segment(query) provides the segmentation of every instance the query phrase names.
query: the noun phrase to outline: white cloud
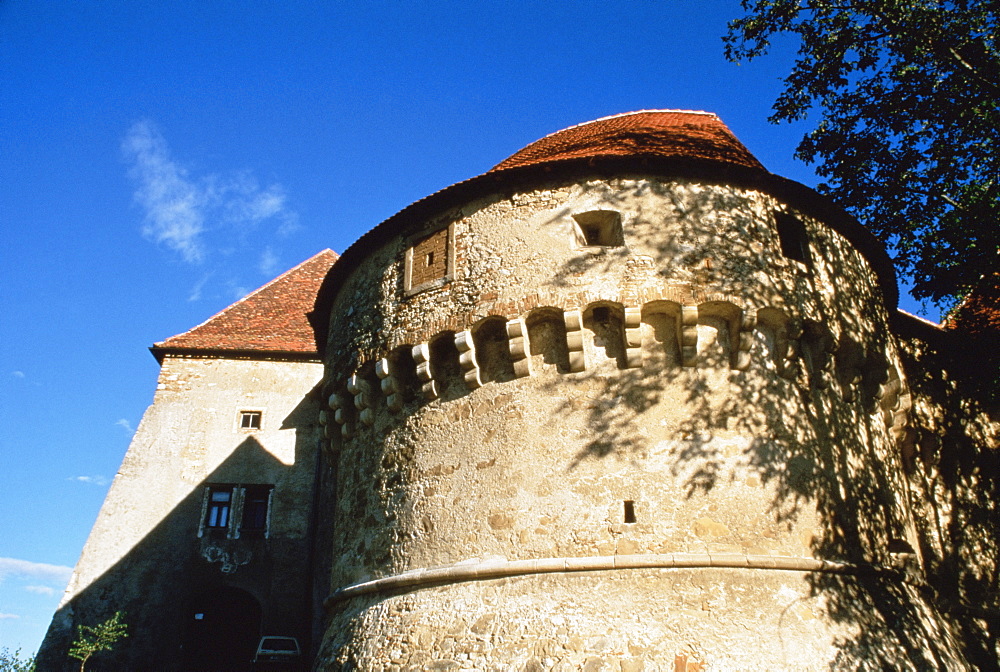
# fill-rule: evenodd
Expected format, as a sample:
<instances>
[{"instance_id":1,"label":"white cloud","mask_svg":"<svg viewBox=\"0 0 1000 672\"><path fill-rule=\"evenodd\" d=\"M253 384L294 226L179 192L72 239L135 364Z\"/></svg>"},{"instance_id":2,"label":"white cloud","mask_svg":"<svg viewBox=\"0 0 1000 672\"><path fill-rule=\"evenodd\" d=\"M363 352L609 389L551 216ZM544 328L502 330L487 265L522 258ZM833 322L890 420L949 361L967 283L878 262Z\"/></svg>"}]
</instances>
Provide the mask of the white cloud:
<instances>
[{"instance_id":1,"label":"white cloud","mask_svg":"<svg viewBox=\"0 0 1000 672\"><path fill-rule=\"evenodd\" d=\"M25 591L37 594L50 596L56 594L56 589L48 586L33 585L29 585L24 587Z\"/></svg>"},{"instance_id":2,"label":"white cloud","mask_svg":"<svg viewBox=\"0 0 1000 672\"><path fill-rule=\"evenodd\" d=\"M116 421L114 424L121 427L130 435L134 434L134 431L130 423L127 419L122 418Z\"/></svg>"},{"instance_id":3,"label":"white cloud","mask_svg":"<svg viewBox=\"0 0 1000 672\"><path fill-rule=\"evenodd\" d=\"M279 269L279 259L272 249L268 247L263 252L261 255L258 267L262 274L269 277L276 275Z\"/></svg>"},{"instance_id":4,"label":"white cloud","mask_svg":"<svg viewBox=\"0 0 1000 672\"><path fill-rule=\"evenodd\" d=\"M108 484L108 479L102 476L83 476L70 477L68 480L101 486L104 486Z\"/></svg>"},{"instance_id":5,"label":"white cloud","mask_svg":"<svg viewBox=\"0 0 1000 672\"><path fill-rule=\"evenodd\" d=\"M212 276L212 273L206 273L193 287L188 297L188 302L195 302L200 300L202 295L202 291L205 285Z\"/></svg>"},{"instance_id":6,"label":"white cloud","mask_svg":"<svg viewBox=\"0 0 1000 672\"><path fill-rule=\"evenodd\" d=\"M128 174L138 183L134 196L145 212L145 221L142 231L146 237L177 252L189 263L202 262L210 252L207 238L215 229L228 228L225 245L232 244L231 238L243 238L239 234L256 228L266 220L275 220L277 236L285 236L297 227L297 214L287 208L285 191L279 183L264 187L248 172L194 176L173 158L166 140L150 121L140 121L130 127L121 147L131 166ZM200 285L192 295L200 296Z\"/></svg>"},{"instance_id":7,"label":"white cloud","mask_svg":"<svg viewBox=\"0 0 1000 672\"><path fill-rule=\"evenodd\" d=\"M11 372L11 375L16 378L22 379L26 377L25 376L24 372L18 370L14 370L16 371Z\"/></svg>"},{"instance_id":8,"label":"white cloud","mask_svg":"<svg viewBox=\"0 0 1000 672\"><path fill-rule=\"evenodd\" d=\"M0 612L0 620L11 619L16 619L20 618L20 616L16 614L4 613Z\"/></svg>"},{"instance_id":9,"label":"white cloud","mask_svg":"<svg viewBox=\"0 0 1000 672\"><path fill-rule=\"evenodd\" d=\"M133 163L130 174L139 184L134 196L146 211L146 222L142 231L145 236L178 252L189 262L199 262L204 256L202 236L208 195L204 188L200 187L189 178L186 170L171 159L166 141L149 121L141 121L132 126L123 143L123 150Z\"/></svg>"},{"instance_id":10,"label":"white cloud","mask_svg":"<svg viewBox=\"0 0 1000 672\"><path fill-rule=\"evenodd\" d=\"M73 570L69 567L33 562L14 558L0 557L0 582L9 577L30 578L51 583L64 585L68 582Z\"/></svg>"}]
</instances>

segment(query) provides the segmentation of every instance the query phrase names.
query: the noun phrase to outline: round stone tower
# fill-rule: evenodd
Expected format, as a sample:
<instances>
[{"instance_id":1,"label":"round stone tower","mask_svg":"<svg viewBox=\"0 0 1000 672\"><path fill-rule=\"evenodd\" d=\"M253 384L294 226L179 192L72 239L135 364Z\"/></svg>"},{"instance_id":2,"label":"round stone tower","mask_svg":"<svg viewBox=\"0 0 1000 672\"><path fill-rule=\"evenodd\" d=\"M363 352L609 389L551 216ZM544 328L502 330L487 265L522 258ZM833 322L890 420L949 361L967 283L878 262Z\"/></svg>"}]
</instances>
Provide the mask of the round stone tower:
<instances>
[{"instance_id":1,"label":"round stone tower","mask_svg":"<svg viewBox=\"0 0 1000 672\"><path fill-rule=\"evenodd\" d=\"M483 174L422 199L373 229L346 250L323 284L313 316L325 361L325 426L336 489L324 516L331 539L332 587L318 669L664 670L963 669L950 635L915 587L921 571L901 473L909 397L887 321L896 300L895 275L881 245L854 221L810 189L768 173L714 114L649 110L602 119L548 135Z\"/></svg>"}]
</instances>

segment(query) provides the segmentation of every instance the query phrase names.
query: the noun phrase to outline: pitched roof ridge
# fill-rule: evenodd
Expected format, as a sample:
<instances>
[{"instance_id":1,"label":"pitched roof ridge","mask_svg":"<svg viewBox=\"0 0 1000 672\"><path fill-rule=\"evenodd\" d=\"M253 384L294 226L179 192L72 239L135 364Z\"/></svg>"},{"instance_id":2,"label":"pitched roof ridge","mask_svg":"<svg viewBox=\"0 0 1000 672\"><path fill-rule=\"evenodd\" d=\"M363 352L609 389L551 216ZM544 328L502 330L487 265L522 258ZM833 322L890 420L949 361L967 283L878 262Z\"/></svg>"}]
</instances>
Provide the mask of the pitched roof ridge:
<instances>
[{"instance_id":1,"label":"pitched roof ridge","mask_svg":"<svg viewBox=\"0 0 1000 672\"><path fill-rule=\"evenodd\" d=\"M328 253L335 255L337 254L332 249L326 248L309 258L303 261L291 268L217 312L197 325L187 330L174 335L154 345L158 346L162 345L171 340L185 335L195 331L204 326L265 290L289 275L300 269L303 266Z\"/></svg>"}]
</instances>

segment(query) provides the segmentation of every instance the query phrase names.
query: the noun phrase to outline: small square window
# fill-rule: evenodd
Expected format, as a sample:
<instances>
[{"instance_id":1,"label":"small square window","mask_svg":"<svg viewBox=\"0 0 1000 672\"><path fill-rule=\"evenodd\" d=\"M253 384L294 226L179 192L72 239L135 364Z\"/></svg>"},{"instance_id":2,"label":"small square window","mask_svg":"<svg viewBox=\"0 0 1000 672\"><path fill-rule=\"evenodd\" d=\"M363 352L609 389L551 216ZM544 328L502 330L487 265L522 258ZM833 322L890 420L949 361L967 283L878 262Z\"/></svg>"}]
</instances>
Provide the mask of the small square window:
<instances>
[{"instance_id":1,"label":"small square window","mask_svg":"<svg viewBox=\"0 0 1000 672\"><path fill-rule=\"evenodd\" d=\"M618 247L624 244L620 212L606 210L595 210L572 215L575 222L574 233L577 247Z\"/></svg>"},{"instance_id":2,"label":"small square window","mask_svg":"<svg viewBox=\"0 0 1000 672\"><path fill-rule=\"evenodd\" d=\"M262 411L242 411L240 414L240 428L248 430L257 430L261 429Z\"/></svg>"}]
</instances>

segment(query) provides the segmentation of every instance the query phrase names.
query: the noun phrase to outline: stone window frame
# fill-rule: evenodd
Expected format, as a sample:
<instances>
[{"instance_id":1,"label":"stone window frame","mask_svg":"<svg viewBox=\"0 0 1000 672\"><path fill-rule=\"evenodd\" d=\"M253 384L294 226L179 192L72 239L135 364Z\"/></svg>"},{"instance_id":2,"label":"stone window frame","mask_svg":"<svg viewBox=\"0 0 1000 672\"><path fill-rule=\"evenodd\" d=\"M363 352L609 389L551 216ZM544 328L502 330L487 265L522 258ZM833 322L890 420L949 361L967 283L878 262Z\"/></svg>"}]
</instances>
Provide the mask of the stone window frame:
<instances>
[{"instance_id":1,"label":"stone window frame","mask_svg":"<svg viewBox=\"0 0 1000 672\"><path fill-rule=\"evenodd\" d=\"M242 534L255 538L269 538L273 509L274 484L209 483L204 488L197 538L201 538L206 536L218 538L239 539ZM248 493L265 491L267 491L265 520L263 528L249 528L245 526L244 514ZM224 525L208 525L212 508L212 496L216 493L229 493L226 511L227 520Z\"/></svg>"},{"instance_id":2,"label":"stone window frame","mask_svg":"<svg viewBox=\"0 0 1000 672\"><path fill-rule=\"evenodd\" d=\"M784 263L811 274L814 265L809 228L803 218L797 213L789 209L776 209L772 213L780 256Z\"/></svg>"},{"instance_id":3,"label":"stone window frame","mask_svg":"<svg viewBox=\"0 0 1000 672\"><path fill-rule=\"evenodd\" d=\"M265 414L266 409L257 407L239 407L235 416L235 431L246 434L259 432L263 431L264 427L263 419ZM253 414L257 414L259 419L257 427L249 426L244 426L244 419Z\"/></svg>"},{"instance_id":4,"label":"stone window frame","mask_svg":"<svg viewBox=\"0 0 1000 672\"><path fill-rule=\"evenodd\" d=\"M570 213L572 229L574 248L581 250L603 250L621 247L625 246L623 217L620 211L610 209L593 208ZM590 240L596 237L598 242Z\"/></svg>"},{"instance_id":5,"label":"stone window frame","mask_svg":"<svg viewBox=\"0 0 1000 672\"><path fill-rule=\"evenodd\" d=\"M404 279L403 283L404 295L407 298L424 291L441 287L449 283L454 279L456 254L455 245L455 222L450 222L449 224L422 231L407 237L406 242L407 247L404 262ZM413 254L415 246L420 242L438 233L443 229L447 229L447 253L445 274L441 277L433 279L412 287Z\"/></svg>"}]
</instances>

